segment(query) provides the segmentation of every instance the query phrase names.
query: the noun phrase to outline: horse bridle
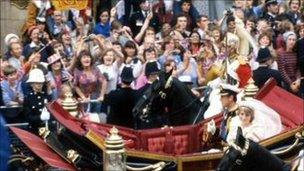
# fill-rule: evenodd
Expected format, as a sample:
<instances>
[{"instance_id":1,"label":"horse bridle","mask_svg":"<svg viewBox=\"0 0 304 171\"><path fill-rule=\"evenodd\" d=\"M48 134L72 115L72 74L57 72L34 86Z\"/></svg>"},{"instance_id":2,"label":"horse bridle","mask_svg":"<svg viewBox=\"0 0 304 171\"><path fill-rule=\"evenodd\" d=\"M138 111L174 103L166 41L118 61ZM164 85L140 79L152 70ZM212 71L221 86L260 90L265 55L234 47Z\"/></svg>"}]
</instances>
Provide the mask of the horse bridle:
<instances>
[{"instance_id":1,"label":"horse bridle","mask_svg":"<svg viewBox=\"0 0 304 171\"><path fill-rule=\"evenodd\" d=\"M248 155L247 154L249 147L249 141L246 137L244 148L243 149L241 148L233 142L229 143L229 145L233 147L235 149L240 152L242 156Z\"/></svg>"},{"instance_id":2,"label":"horse bridle","mask_svg":"<svg viewBox=\"0 0 304 171\"><path fill-rule=\"evenodd\" d=\"M246 156L248 152L249 146L249 141L246 137L244 148L243 149L241 148L233 142L229 143L229 146L233 147L233 148L241 153L242 157ZM242 165L243 161L240 159L236 159L235 164L240 165Z\"/></svg>"},{"instance_id":3,"label":"horse bridle","mask_svg":"<svg viewBox=\"0 0 304 171\"><path fill-rule=\"evenodd\" d=\"M163 99L165 99L167 97L167 93L166 93L163 91L162 90L157 93L158 89L160 89L161 86L159 86L155 92L152 91L153 94L149 100L149 101L142 110L142 114L139 116L138 117L141 121L148 122L147 117L148 119L149 112L151 108L149 107L151 106L154 99L159 96ZM165 84L165 90L171 87L173 81L173 77L171 75L167 80ZM142 97L145 100L149 99L148 98L145 93Z\"/></svg>"}]
</instances>

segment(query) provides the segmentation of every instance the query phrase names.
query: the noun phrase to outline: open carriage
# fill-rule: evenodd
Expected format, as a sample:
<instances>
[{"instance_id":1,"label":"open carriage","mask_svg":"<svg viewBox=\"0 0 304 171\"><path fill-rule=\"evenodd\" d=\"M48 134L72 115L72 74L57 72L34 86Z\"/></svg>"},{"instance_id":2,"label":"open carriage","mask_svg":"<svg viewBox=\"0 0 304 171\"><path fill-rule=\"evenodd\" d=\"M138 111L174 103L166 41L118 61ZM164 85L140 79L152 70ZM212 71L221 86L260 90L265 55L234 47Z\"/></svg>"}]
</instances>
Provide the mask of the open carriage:
<instances>
[{"instance_id":1,"label":"open carriage","mask_svg":"<svg viewBox=\"0 0 304 171\"><path fill-rule=\"evenodd\" d=\"M211 170L215 169L224 153L222 152L207 152L215 142L210 142L206 141L206 131L207 123L213 118L218 127L223 117L220 114L194 125L189 125L173 127L167 127L143 130L135 130L118 126L119 134L124 140L128 161L152 162L163 161L175 169L180 170ZM98 124L74 118L57 103L53 102L48 105L49 112L54 116L61 126L58 132L58 138L68 142L64 145L76 150L93 161L102 163L102 150L105 150L104 141L113 125L105 124ZM304 104L303 100L289 93L277 86L274 81L270 81L257 93L256 98L262 101L280 114L284 129L280 134L259 142L268 149L272 149L277 148L285 144L290 144L296 139L295 134L299 132L304 136ZM56 149L50 149L42 139L18 128L11 127L11 129L34 153L51 166L66 170L74 170L78 163L67 162L66 156L61 156L56 153ZM288 148L284 153L279 155L283 159L287 160L296 153L293 152L300 146L295 144L295 149Z\"/></svg>"}]
</instances>

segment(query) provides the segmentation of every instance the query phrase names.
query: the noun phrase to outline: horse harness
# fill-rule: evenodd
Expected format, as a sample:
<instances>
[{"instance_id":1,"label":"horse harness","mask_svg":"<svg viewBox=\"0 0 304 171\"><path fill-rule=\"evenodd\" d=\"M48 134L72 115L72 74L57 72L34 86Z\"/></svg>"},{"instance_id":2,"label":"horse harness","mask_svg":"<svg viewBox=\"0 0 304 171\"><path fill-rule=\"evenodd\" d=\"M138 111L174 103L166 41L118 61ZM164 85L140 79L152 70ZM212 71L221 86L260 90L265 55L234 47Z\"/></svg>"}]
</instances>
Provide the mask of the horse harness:
<instances>
[{"instance_id":1,"label":"horse harness","mask_svg":"<svg viewBox=\"0 0 304 171\"><path fill-rule=\"evenodd\" d=\"M139 119L144 122L148 122L147 123L150 121L146 118L148 118L149 112L151 110L151 106L154 99L158 97L161 97L162 99L166 99L167 95L164 91L160 91L158 94L154 95L150 98L148 103L142 110L142 115L139 116ZM171 75L166 82L165 86L165 90L171 87L172 86L173 78ZM147 100L148 98L146 94L142 96L144 100Z\"/></svg>"},{"instance_id":2,"label":"horse harness","mask_svg":"<svg viewBox=\"0 0 304 171\"><path fill-rule=\"evenodd\" d=\"M233 142L232 142L228 144L236 150L240 152L242 157L246 156L248 152L249 146L249 139L246 138L244 147L243 149L237 145ZM243 161L241 159L237 159L235 162L235 164L239 165L243 165L242 164Z\"/></svg>"}]
</instances>

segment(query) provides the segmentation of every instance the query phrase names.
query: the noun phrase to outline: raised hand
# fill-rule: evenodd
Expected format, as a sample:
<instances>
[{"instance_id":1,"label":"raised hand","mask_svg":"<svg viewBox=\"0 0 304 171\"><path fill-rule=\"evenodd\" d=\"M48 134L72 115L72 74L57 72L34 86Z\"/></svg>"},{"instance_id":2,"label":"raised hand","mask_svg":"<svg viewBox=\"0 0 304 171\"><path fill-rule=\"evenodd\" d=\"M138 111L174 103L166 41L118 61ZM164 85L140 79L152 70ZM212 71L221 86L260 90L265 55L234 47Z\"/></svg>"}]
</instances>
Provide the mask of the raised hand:
<instances>
[{"instance_id":1,"label":"raised hand","mask_svg":"<svg viewBox=\"0 0 304 171\"><path fill-rule=\"evenodd\" d=\"M110 12L110 16L113 17L117 16L116 15L116 11L117 13L116 7L113 7Z\"/></svg>"}]
</instances>

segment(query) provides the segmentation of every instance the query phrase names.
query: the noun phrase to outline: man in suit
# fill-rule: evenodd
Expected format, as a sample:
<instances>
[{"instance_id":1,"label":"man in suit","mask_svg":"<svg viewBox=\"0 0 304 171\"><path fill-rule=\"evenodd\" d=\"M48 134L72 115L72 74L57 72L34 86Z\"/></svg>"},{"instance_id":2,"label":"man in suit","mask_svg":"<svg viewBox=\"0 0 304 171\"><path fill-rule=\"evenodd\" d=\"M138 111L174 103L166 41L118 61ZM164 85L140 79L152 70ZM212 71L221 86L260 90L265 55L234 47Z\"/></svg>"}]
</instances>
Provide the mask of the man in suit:
<instances>
[{"instance_id":1,"label":"man in suit","mask_svg":"<svg viewBox=\"0 0 304 171\"><path fill-rule=\"evenodd\" d=\"M108 113L107 123L122 126L133 128L134 126L134 121L133 117L132 110L135 104L135 90L133 90L130 86L134 79L132 67L124 67L121 74L121 78L122 82L121 84L121 88L118 89L110 92L105 98L104 103L108 105L110 107L110 111Z\"/></svg>"},{"instance_id":2,"label":"man in suit","mask_svg":"<svg viewBox=\"0 0 304 171\"><path fill-rule=\"evenodd\" d=\"M152 12L151 9L151 7L148 1L146 0L139 0L140 2L140 11L135 12L131 17L129 21L129 27L131 28L133 35L137 35L140 31L140 30L143 25L145 20L150 12ZM153 27L155 30L155 32L158 32L160 27L159 21L155 15L154 15L150 22L149 26Z\"/></svg>"},{"instance_id":3,"label":"man in suit","mask_svg":"<svg viewBox=\"0 0 304 171\"><path fill-rule=\"evenodd\" d=\"M265 48L261 48L258 53L258 56L256 60L259 64L259 65L258 69L254 70L253 73L253 78L255 82L256 85L260 88L263 86L268 79L273 78L275 79L279 86L284 87L284 83L285 84L281 74L278 70L271 69L270 67L273 61L271 54L268 48L267 47Z\"/></svg>"}]
</instances>

